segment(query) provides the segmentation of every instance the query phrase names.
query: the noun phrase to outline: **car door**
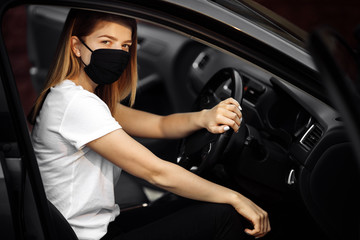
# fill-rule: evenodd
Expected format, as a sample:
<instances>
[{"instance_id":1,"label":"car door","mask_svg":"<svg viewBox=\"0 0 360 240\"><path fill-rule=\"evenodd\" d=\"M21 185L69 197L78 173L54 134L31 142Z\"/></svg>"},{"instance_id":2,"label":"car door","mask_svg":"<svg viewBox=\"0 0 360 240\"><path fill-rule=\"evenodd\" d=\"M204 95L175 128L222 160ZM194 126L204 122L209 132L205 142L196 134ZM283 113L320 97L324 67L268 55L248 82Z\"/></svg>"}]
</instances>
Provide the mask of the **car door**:
<instances>
[{"instance_id":1,"label":"car door","mask_svg":"<svg viewBox=\"0 0 360 240\"><path fill-rule=\"evenodd\" d=\"M0 89L0 121L1 125L0 156L2 173L1 178L2 202L1 221L7 222L2 226L1 239L56 239L63 237L67 239L76 239L71 229L67 223L63 225L60 223L64 220L57 210L50 204L46 198L37 163L32 147L29 131L23 106L18 92L19 82L15 82L15 73L19 73L12 67L17 66L22 66L27 72L27 66L21 57L15 60L20 60L20 64L17 65L10 61L9 51L15 50L11 47L13 42L9 41L5 42L7 32L4 31L9 15L7 15L12 9L5 11L3 7L7 3L2 1L1 6L2 26L0 46L0 76L1 80ZM60 226L66 226L62 229L58 227L56 232L53 223L58 218ZM15 19L15 23L21 23L20 19ZM18 25L15 29L20 29ZM62 232L67 234L62 236Z\"/></svg>"},{"instance_id":2,"label":"car door","mask_svg":"<svg viewBox=\"0 0 360 240\"><path fill-rule=\"evenodd\" d=\"M11 123L11 119L8 110L7 104L3 87L2 82L0 82L0 143L0 159L1 163L0 168L0 233L3 238L11 240L14 239L14 229L12 213L9 200L16 201L14 198L14 193L11 188L6 187L6 181L10 181L9 179L5 179L7 172L3 171L2 166L7 160L8 154L5 154L4 148L6 148L6 143L10 143L14 142L14 131L13 127ZM6 176L8 178L10 176Z\"/></svg>"}]
</instances>

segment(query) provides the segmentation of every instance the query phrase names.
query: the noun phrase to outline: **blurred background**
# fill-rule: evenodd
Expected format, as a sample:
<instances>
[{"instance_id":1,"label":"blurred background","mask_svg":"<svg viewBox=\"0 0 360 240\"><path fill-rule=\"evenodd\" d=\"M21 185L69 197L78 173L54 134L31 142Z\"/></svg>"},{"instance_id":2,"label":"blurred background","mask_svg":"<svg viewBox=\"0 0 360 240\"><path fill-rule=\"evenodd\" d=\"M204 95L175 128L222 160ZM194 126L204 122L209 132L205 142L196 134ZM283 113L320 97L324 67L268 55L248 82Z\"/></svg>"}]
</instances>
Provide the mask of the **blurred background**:
<instances>
[{"instance_id":1,"label":"blurred background","mask_svg":"<svg viewBox=\"0 0 360 240\"><path fill-rule=\"evenodd\" d=\"M305 31L310 32L318 26L325 24L331 26L344 36L347 41L354 47L356 43L353 37L353 32L356 26L360 24L360 0L267 0L256 0L256 2L262 5L298 26ZM30 77L29 71L30 63L27 58L26 33L26 12L25 7L19 7L9 10L4 19L3 24L3 33L10 56L10 60L13 64L13 68L19 91L26 94L21 97L26 115L29 112L36 97L35 91L28 85Z\"/></svg>"},{"instance_id":2,"label":"blurred background","mask_svg":"<svg viewBox=\"0 0 360 240\"><path fill-rule=\"evenodd\" d=\"M281 16L308 32L321 25L327 24L332 27L344 36L353 47L356 43L353 37L353 32L356 26L360 26L360 0L254 0L258 3L271 10Z\"/></svg>"}]
</instances>

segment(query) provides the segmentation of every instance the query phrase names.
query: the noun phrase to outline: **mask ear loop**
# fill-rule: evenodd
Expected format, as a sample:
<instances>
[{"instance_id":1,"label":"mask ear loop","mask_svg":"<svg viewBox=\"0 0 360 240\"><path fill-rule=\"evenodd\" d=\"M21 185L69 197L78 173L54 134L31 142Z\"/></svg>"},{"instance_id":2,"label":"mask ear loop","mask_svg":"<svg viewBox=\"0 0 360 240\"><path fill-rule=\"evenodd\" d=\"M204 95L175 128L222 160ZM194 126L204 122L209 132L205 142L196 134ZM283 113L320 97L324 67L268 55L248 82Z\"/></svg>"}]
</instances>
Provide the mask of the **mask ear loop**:
<instances>
[{"instance_id":1,"label":"mask ear loop","mask_svg":"<svg viewBox=\"0 0 360 240\"><path fill-rule=\"evenodd\" d=\"M92 51L85 42L80 38L78 38L80 41L89 51L93 53L93 49ZM80 55L80 59L82 63L83 63L85 67L87 66L83 61Z\"/></svg>"},{"instance_id":2,"label":"mask ear loop","mask_svg":"<svg viewBox=\"0 0 360 240\"><path fill-rule=\"evenodd\" d=\"M85 42L80 38L79 37L80 42L90 51L93 52L93 50L91 50Z\"/></svg>"}]
</instances>

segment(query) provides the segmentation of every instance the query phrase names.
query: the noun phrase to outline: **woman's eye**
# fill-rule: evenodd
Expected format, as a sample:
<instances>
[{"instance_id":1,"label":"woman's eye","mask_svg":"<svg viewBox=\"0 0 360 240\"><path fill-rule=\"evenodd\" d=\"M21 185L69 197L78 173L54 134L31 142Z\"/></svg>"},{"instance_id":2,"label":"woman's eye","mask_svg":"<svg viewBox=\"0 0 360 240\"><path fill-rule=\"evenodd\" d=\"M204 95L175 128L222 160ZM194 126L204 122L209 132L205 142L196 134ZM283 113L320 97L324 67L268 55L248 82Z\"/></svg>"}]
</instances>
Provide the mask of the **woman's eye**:
<instances>
[{"instance_id":1,"label":"woman's eye","mask_svg":"<svg viewBox=\"0 0 360 240\"><path fill-rule=\"evenodd\" d=\"M107 45L111 44L110 43L110 42L111 41L106 40L102 41L102 44Z\"/></svg>"},{"instance_id":2,"label":"woman's eye","mask_svg":"<svg viewBox=\"0 0 360 240\"><path fill-rule=\"evenodd\" d=\"M128 44L124 44L123 43L122 48L127 51L130 49L130 45Z\"/></svg>"}]
</instances>

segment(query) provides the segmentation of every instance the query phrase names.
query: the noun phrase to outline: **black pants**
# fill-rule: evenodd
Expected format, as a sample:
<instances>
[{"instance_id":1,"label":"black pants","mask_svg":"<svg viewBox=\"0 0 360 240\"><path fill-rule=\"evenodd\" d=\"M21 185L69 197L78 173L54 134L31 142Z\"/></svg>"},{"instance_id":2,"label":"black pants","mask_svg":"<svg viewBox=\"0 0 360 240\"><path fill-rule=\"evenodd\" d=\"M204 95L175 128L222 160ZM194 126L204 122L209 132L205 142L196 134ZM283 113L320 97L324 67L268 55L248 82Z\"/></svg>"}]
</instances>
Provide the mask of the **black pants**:
<instances>
[{"instance_id":1,"label":"black pants","mask_svg":"<svg viewBox=\"0 0 360 240\"><path fill-rule=\"evenodd\" d=\"M116 218L114 222L110 223L108 228L108 232L101 240L138 240L142 239L151 240L181 240L200 240L204 239L209 240L213 239L220 240L230 240L253 239L244 232L244 225L247 222L236 212L232 206L224 204L216 204L188 201L182 201L167 205L157 206L132 210L128 212L122 213Z\"/></svg>"}]
</instances>

